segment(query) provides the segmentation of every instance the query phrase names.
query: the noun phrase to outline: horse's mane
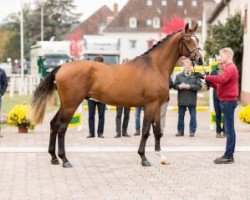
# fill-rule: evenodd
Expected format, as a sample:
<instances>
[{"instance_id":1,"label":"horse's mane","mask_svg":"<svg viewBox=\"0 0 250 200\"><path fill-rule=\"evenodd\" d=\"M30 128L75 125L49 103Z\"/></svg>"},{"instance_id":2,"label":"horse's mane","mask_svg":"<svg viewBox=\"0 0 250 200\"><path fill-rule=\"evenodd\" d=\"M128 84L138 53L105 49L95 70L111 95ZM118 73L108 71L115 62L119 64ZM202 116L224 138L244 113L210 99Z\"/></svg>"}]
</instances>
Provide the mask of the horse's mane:
<instances>
[{"instance_id":1,"label":"horse's mane","mask_svg":"<svg viewBox=\"0 0 250 200\"><path fill-rule=\"evenodd\" d=\"M177 33L178 33L183 30L180 30L178 31L166 36L166 37L159 41L155 44L149 49L144 53L140 56L146 55L155 49L159 46L167 41L174 35Z\"/></svg>"}]
</instances>

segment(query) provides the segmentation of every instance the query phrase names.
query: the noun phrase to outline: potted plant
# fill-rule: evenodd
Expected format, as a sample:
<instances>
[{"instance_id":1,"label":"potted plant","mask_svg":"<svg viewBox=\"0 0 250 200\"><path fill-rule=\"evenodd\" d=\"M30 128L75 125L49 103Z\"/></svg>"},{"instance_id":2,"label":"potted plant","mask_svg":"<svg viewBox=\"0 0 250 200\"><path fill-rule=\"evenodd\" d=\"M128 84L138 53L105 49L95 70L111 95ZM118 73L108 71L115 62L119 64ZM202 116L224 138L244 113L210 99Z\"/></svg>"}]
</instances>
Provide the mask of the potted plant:
<instances>
[{"instance_id":1,"label":"potted plant","mask_svg":"<svg viewBox=\"0 0 250 200\"><path fill-rule=\"evenodd\" d=\"M239 116L238 116L241 122L245 123L250 124L250 105L243 107L239 113Z\"/></svg>"},{"instance_id":2,"label":"potted plant","mask_svg":"<svg viewBox=\"0 0 250 200\"><path fill-rule=\"evenodd\" d=\"M10 112L9 113L7 117L7 123L12 126L17 126L18 128L18 133L27 133L28 131L28 129L34 129L35 126L34 126L28 118L27 116L28 116L31 109L32 108L28 105L23 104L19 104L15 106L14 106Z\"/></svg>"}]
</instances>

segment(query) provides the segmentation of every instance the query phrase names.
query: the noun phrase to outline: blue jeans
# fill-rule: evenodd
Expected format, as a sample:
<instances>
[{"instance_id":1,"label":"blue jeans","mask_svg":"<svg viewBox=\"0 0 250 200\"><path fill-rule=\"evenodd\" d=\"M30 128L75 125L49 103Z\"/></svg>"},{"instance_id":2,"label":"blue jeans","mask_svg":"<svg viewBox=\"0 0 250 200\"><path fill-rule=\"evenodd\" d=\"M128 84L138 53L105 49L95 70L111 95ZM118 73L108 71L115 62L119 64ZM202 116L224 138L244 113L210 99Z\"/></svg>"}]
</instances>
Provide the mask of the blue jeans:
<instances>
[{"instance_id":1,"label":"blue jeans","mask_svg":"<svg viewBox=\"0 0 250 200\"><path fill-rule=\"evenodd\" d=\"M89 135L91 136L95 136L95 116L96 106L98 109L98 113L99 117L98 126L97 132L99 136L102 135L103 135L104 130L105 112L105 104L101 103L102 102L97 102L90 99L88 100L89 118Z\"/></svg>"},{"instance_id":2,"label":"blue jeans","mask_svg":"<svg viewBox=\"0 0 250 200\"><path fill-rule=\"evenodd\" d=\"M184 120L186 109L188 108L190 115L190 125L189 123L190 133L195 133L196 131L197 126L196 115L196 106L178 106L178 121L177 128L178 132L184 134Z\"/></svg>"},{"instance_id":3,"label":"blue jeans","mask_svg":"<svg viewBox=\"0 0 250 200\"><path fill-rule=\"evenodd\" d=\"M228 158L234 157L233 156L235 148L236 138L236 137L234 125L234 115L235 109L237 106L237 101L222 101L224 102L220 102L220 104L223 114L224 114L225 132L227 136L226 146L226 150L224 154L225 157Z\"/></svg>"},{"instance_id":4,"label":"blue jeans","mask_svg":"<svg viewBox=\"0 0 250 200\"><path fill-rule=\"evenodd\" d=\"M135 110L135 127L136 131L140 131L141 127L141 123L140 119L142 108L143 107L136 107Z\"/></svg>"}]
</instances>

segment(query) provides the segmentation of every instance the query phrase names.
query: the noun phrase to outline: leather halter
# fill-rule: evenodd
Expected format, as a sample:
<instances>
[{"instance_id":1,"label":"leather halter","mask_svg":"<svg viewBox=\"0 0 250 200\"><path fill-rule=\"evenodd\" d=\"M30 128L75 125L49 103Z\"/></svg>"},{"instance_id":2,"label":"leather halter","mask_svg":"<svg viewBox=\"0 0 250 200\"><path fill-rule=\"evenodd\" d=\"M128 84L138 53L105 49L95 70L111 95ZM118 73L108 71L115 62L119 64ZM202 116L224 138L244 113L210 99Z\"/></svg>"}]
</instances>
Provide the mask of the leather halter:
<instances>
[{"instance_id":1,"label":"leather halter","mask_svg":"<svg viewBox=\"0 0 250 200\"><path fill-rule=\"evenodd\" d=\"M186 47L184 48L188 51L189 55L188 57L191 61L195 61L195 57L196 55L195 53L200 50L202 49L199 47L198 46L192 49L191 50L187 43L185 39L183 38L182 37L179 48L182 55L183 53L183 48ZM188 35L192 36L190 34L186 34L184 35Z\"/></svg>"}]
</instances>

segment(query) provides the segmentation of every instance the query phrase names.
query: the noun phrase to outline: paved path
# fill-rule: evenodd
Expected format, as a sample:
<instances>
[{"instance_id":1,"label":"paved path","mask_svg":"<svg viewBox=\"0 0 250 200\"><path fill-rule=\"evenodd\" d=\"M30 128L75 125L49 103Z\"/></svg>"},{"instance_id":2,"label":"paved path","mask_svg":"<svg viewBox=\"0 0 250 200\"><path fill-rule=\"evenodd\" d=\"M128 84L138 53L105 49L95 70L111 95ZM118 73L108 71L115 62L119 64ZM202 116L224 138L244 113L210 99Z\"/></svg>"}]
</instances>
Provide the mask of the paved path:
<instances>
[{"instance_id":1,"label":"paved path","mask_svg":"<svg viewBox=\"0 0 250 200\"><path fill-rule=\"evenodd\" d=\"M140 139L139 137L124 138L114 139L115 131L114 125L115 117L115 111L108 111L106 114L105 139L95 138L87 140L87 113L84 113L84 129L80 133L73 129L69 129L66 136L67 155L74 167L70 169L65 169L60 166L51 166L49 162L50 156L46 153L49 139L48 133L49 129L48 123L52 116L48 115L43 126L38 126L34 133L26 134L17 134L16 129L7 127L2 131L4 136L0 141L0 200L5 199L45 199L92 199L172 199L250 199L250 138L250 127L240 123L236 119L237 141L237 151L235 155L235 164L219 166L213 164L213 159L222 154L226 139L216 139L214 133L209 131L208 112L198 112L198 129L196 137L190 138L187 134L181 138L175 138L177 113L173 111L168 112L166 133L162 139L162 147L165 155L171 163L170 165L161 165L157 155L153 152L154 140L152 133L147 143L148 151L147 156L153 167L147 168L141 167L139 157L136 153ZM132 111L128 134L134 134L134 113Z\"/></svg>"}]
</instances>

